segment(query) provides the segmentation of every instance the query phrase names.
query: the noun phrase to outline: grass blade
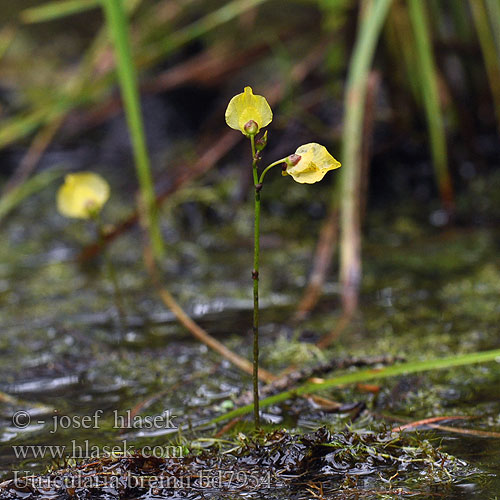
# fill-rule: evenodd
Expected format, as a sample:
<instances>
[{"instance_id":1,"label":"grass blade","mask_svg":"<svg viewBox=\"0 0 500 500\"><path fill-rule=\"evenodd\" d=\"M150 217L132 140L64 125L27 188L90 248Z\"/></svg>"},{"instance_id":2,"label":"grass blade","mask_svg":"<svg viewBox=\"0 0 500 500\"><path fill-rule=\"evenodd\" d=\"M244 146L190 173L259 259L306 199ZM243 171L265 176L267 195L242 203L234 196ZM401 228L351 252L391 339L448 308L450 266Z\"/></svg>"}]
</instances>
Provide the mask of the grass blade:
<instances>
[{"instance_id":1,"label":"grass blade","mask_svg":"<svg viewBox=\"0 0 500 500\"><path fill-rule=\"evenodd\" d=\"M469 43L473 36L473 29L470 22L470 13L466 2L449 2L448 6L450 10L450 16L452 20L457 34L459 39L465 43Z\"/></svg>"},{"instance_id":2,"label":"grass blade","mask_svg":"<svg viewBox=\"0 0 500 500\"><path fill-rule=\"evenodd\" d=\"M458 356L451 356L443 358L397 364L380 369L367 369L345 374L319 383L308 382L298 387L261 400L260 403L261 409L305 394L313 394L328 389L354 383L361 383L374 380L434 370L440 370L463 366L500 360L500 349L471 353ZM224 414L211 420L210 424L215 424L222 421L248 414L252 411L254 405L247 405Z\"/></svg>"},{"instance_id":3,"label":"grass blade","mask_svg":"<svg viewBox=\"0 0 500 500\"><path fill-rule=\"evenodd\" d=\"M50 120L51 113L49 108L45 107L33 111L25 115L17 115L0 122L0 148L4 147L12 142L28 135L37 130L40 125Z\"/></svg>"},{"instance_id":4,"label":"grass blade","mask_svg":"<svg viewBox=\"0 0 500 500\"><path fill-rule=\"evenodd\" d=\"M236 0L225 5L219 9L211 12L199 20L173 33L171 37L167 37L160 42L140 46L137 51L136 64L141 67L147 67L188 43L229 21L248 10L269 0ZM95 62L95 55L101 51L101 32L99 32L92 47L77 72L82 75L79 79L80 84L76 86L75 92L68 96L68 105L66 111L68 113L75 108L93 104L99 101L115 81L114 75L109 73L99 74L96 80L93 71L89 71ZM24 138L46 122L42 118L44 114L37 105L33 105L29 112L29 121L19 116L4 124L8 129L3 133L3 126L0 130L0 149L13 142ZM129 0L123 3L125 8L129 14L137 8L142 0ZM52 100L54 108L58 103L58 97ZM104 0L99 0L100 4Z\"/></svg>"},{"instance_id":5,"label":"grass blade","mask_svg":"<svg viewBox=\"0 0 500 500\"><path fill-rule=\"evenodd\" d=\"M393 60L393 64L402 64L404 70L398 82L398 86L403 86L408 84L416 102L421 103L421 94L418 81L414 78L407 78L407 75L412 75L416 65L414 47L414 39L411 32L406 6L397 1L393 6L389 15L386 27L386 48L391 53Z\"/></svg>"},{"instance_id":6,"label":"grass blade","mask_svg":"<svg viewBox=\"0 0 500 500\"><path fill-rule=\"evenodd\" d=\"M15 37L16 33L16 28L12 25L7 25L0 29L0 59L2 59L4 55L10 46Z\"/></svg>"},{"instance_id":7,"label":"grass blade","mask_svg":"<svg viewBox=\"0 0 500 500\"><path fill-rule=\"evenodd\" d=\"M496 50L495 41L489 21L487 12L483 0L473 0L469 2L473 15L474 22L482 51L488 78L492 94L498 126L500 132L500 62L499 55ZM495 24L498 29L499 22L496 19Z\"/></svg>"},{"instance_id":8,"label":"grass blade","mask_svg":"<svg viewBox=\"0 0 500 500\"><path fill-rule=\"evenodd\" d=\"M41 172L5 193L0 199L0 221L26 198L31 195L45 188L55 180L59 178L63 175L64 171L60 169L49 169Z\"/></svg>"},{"instance_id":9,"label":"grass blade","mask_svg":"<svg viewBox=\"0 0 500 500\"><path fill-rule=\"evenodd\" d=\"M486 0L486 5L490 20L494 39L495 41L498 57L500 57L500 0Z\"/></svg>"},{"instance_id":10,"label":"grass blade","mask_svg":"<svg viewBox=\"0 0 500 500\"><path fill-rule=\"evenodd\" d=\"M139 60L139 65L147 65L152 64L171 52L205 34L226 23L233 20L237 17L250 9L254 8L268 1L269 0L236 0L227 3L218 9L208 14L200 19L177 31L168 36L163 40L150 45L142 55Z\"/></svg>"},{"instance_id":11,"label":"grass blade","mask_svg":"<svg viewBox=\"0 0 500 500\"><path fill-rule=\"evenodd\" d=\"M164 247L160 228L149 155L147 149L136 74L129 41L128 22L121 0L103 0L103 5L109 30L113 40L115 51L118 76L130 135L133 148L135 163L143 201L145 205L148 228L155 254L158 258L164 254Z\"/></svg>"},{"instance_id":12,"label":"grass blade","mask_svg":"<svg viewBox=\"0 0 500 500\"><path fill-rule=\"evenodd\" d=\"M58 1L46 3L40 6L29 8L22 11L20 15L21 21L25 23L36 23L49 21L90 10L99 7L100 3L100 0L67 0L65 1Z\"/></svg>"},{"instance_id":13,"label":"grass blade","mask_svg":"<svg viewBox=\"0 0 500 500\"><path fill-rule=\"evenodd\" d=\"M357 304L357 296L361 273L361 262L360 209L359 202L360 190L362 138L364 113L368 76L376 46L392 0L379 0L365 9L361 22L348 74L344 105L345 115L343 133L343 142L341 182L341 239L340 246L341 276L344 310L348 314L354 310Z\"/></svg>"},{"instance_id":14,"label":"grass blade","mask_svg":"<svg viewBox=\"0 0 500 500\"><path fill-rule=\"evenodd\" d=\"M431 145L431 152L438 185L443 202L446 208L453 209L453 191L451 179L448 168L448 158L444 122L440 107L437 70L433 55L428 16L425 7L425 3L421 0L408 0L410 21L414 32L417 63L417 76L421 87Z\"/></svg>"}]
</instances>

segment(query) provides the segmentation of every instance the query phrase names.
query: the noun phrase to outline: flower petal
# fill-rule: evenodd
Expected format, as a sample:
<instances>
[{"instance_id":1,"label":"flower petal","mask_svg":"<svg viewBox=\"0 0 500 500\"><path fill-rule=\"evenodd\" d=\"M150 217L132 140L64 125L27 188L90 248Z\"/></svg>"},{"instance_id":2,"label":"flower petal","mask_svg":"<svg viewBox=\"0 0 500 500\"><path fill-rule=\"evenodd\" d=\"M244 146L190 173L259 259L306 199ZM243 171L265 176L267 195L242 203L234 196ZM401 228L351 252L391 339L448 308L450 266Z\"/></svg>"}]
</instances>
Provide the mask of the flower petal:
<instances>
[{"instance_id":1,"label":"flower petal","mask_svg":"<svg viewBox=\"0 0 500 500\"><path fill-rule=\"evenodd\" d=\"M286 172L297 182L311 184L322 180L326 173L341 166L340 162L331 156L324 146L316 143L309 143L298 147L295 153L301 157L300 161L294 166L287 167Z\"/></svg>"},{"instance_id":2,"label":"flower petal","mask_svg":"<svg viewBox=\"0 0 500 500\"><path fill-rule=\"evenodd\" d=\"M235 96L231 99L226 110L225 116L226 122L233 129L239 130L246 135L244 128L245 124L251 120L255 121L259 127L257 131L268 125L272 120L272 111L266 99L262 96L253 94L251 87L247 86L242 93Z\"/></svg>"},{"instance_id":3,"label":"flower petal","mask_svg":"<svg viewBox=\"0 0 500 500\"><path fill-rule=\"evenodd\" d=\"M57 207L59 212L66 217L88 219L94 214L99 212L109 198L110 190L108 183L100 176L91 172L79 172L81 173L69 174L65 177L65 182L60 188L57 194Z\"/></svg>"}]
</instances>

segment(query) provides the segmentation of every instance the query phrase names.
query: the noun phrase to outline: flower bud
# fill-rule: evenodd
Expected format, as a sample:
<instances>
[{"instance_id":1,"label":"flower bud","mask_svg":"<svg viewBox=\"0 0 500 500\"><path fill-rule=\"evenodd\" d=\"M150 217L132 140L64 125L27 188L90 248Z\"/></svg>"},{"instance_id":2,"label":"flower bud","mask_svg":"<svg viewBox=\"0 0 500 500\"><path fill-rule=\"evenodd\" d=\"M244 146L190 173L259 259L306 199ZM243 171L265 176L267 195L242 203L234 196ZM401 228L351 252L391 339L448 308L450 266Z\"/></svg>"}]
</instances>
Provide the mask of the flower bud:
<instances>
[{"instance_id":1,"label":"flower bud","mask_svg":"<svg viewBox=\"0 0 500 500\"><path fill-rule=\"evenodd\" d=\"M258 132L259 128L257 122L253 120L249 120L244 126L244 130L246 134L250 136L254 136Z\"/></svg>"},{"instance_id":2,"label":"flower bud","mask_svg":"<svg viewBox=\"0 0 500 500\"><path fill-rule=\"evenodd\" d=\"M295 166L298 164L302 157L299 155L295 153L287 157L285 161L286 164L291 167Z\"/></svg>"},{"instance_id":3,"label":"flower bud","mask_svg":"<svg viewBox=\"0 0 500 500\"><path fill-rule=\"evenodd\" d=\"M260 152L266 147L267 143L268 134L267 133L267 129L264 134L255 142L255 146L257 151Z\"/></svg>"}]
</instances>

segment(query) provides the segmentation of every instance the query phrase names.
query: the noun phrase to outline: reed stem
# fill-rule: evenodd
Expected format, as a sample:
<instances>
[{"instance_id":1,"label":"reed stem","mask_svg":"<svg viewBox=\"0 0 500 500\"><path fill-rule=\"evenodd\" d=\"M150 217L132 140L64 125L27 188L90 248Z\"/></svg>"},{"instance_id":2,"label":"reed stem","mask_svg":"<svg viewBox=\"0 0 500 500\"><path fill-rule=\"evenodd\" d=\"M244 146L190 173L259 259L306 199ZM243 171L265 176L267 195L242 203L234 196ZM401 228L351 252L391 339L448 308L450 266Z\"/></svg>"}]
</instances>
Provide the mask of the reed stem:
<instances>
[{"instance_id":1,"label":"reed stem","mask_svg":"<svg viewBox=\"0 0 500 500\"><path fill-rule=\"evenodd\" d=\"M449 211L453 211L454 199L452 182L448 167L448 158L444 120L440 103L438 83L438 73L432 46L429 16L424 2L420 0L408 0L409 15L415 39L415 48L417 67L417 75L419 79L425 109L430 140L431 150L438 185L443 203Z\"/></svg>"},{"instance_id":2,"label":"reed stem","mask_svg":"<svg viewBox=\"0 0 500 500\"><path fill-rule=\"evenodd\" d=\"M361 277L361 248L360 207L359 203L361 174L363 118L366 98L368 76L375 49L392 0L379 0L375 3L369 3L363 14L348 74L347 85L345 96L345 114L343 134L343 148L342 159L343 167L341 177L341 237L340 248L342 295L344 312L349 315L357 308L358 290ZM335 188L334 195L338 192Z\"/></svg>"},{"instance_id":3,"label":"reed stem","mask_svg":"<svg viewBox=\"0 0 500 500\"><path fill-rule=\"evenodd\" d=\"M125 111L127 122L132 144L136 168L140 186L141 195L146 208L146 217L153 250L157 258L164 255L164 246L160 228L149 155L147 149L136 74L132 56L129 38L127 17L121 0L103 0L103 5L109 30L113 40L116 56L117 70Z\"/></svg>"}]
</instances>

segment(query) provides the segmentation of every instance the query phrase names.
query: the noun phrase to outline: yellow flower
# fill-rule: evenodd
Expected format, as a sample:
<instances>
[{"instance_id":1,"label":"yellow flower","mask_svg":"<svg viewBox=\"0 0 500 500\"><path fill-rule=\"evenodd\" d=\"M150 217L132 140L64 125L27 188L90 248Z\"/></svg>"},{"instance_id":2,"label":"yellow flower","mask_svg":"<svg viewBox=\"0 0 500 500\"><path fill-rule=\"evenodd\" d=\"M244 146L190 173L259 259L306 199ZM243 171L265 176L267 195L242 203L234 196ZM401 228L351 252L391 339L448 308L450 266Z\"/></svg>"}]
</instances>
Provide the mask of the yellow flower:
<instances>
[{"instance_id":1,"label":"yellow flower","mask_svg":"<svg viewBox=\"0 0 500 500\"><path fill-rule=\"evenodd\" d=\"M66 217L87 219L96 215L109 198L110 190L108 183L100 176L91 172L82 172L66 175L64 184L60 188L57 194L57 207L59 212Z\"/></svg>"},{"instance_id":2,"label":"yellow flower","mask_svg":"<svg viewBox=\"0 0 500 500\"><path fill-rule=\"evenodd\" d=\"M272 111L266 99L262 96L258 95L254 95L251 87L247 86L242 93L235 96L231 99L226 110L225 117L227 125L235 130L239 130L245 135L249 135L244 126L250 121L254 121L257 125L255 134L262 128L268 125L272 120L273 116Z\"/></svg>"},{"instance_id":3,"label":"yellow flower","mask_svg":"<svg viewBox=\"0 0 500 500\"><path fill-rule=\"evenodd\" d=\"M291 175L294 180L299 183L306 183L311 184L322 180L325 174L329 171L340 167L342 165L332 156L331 156L325 147L316 143L311 143L300 146L296 151L295 154L290 157L283 175Z\"/></svg>"}]
</instances>

